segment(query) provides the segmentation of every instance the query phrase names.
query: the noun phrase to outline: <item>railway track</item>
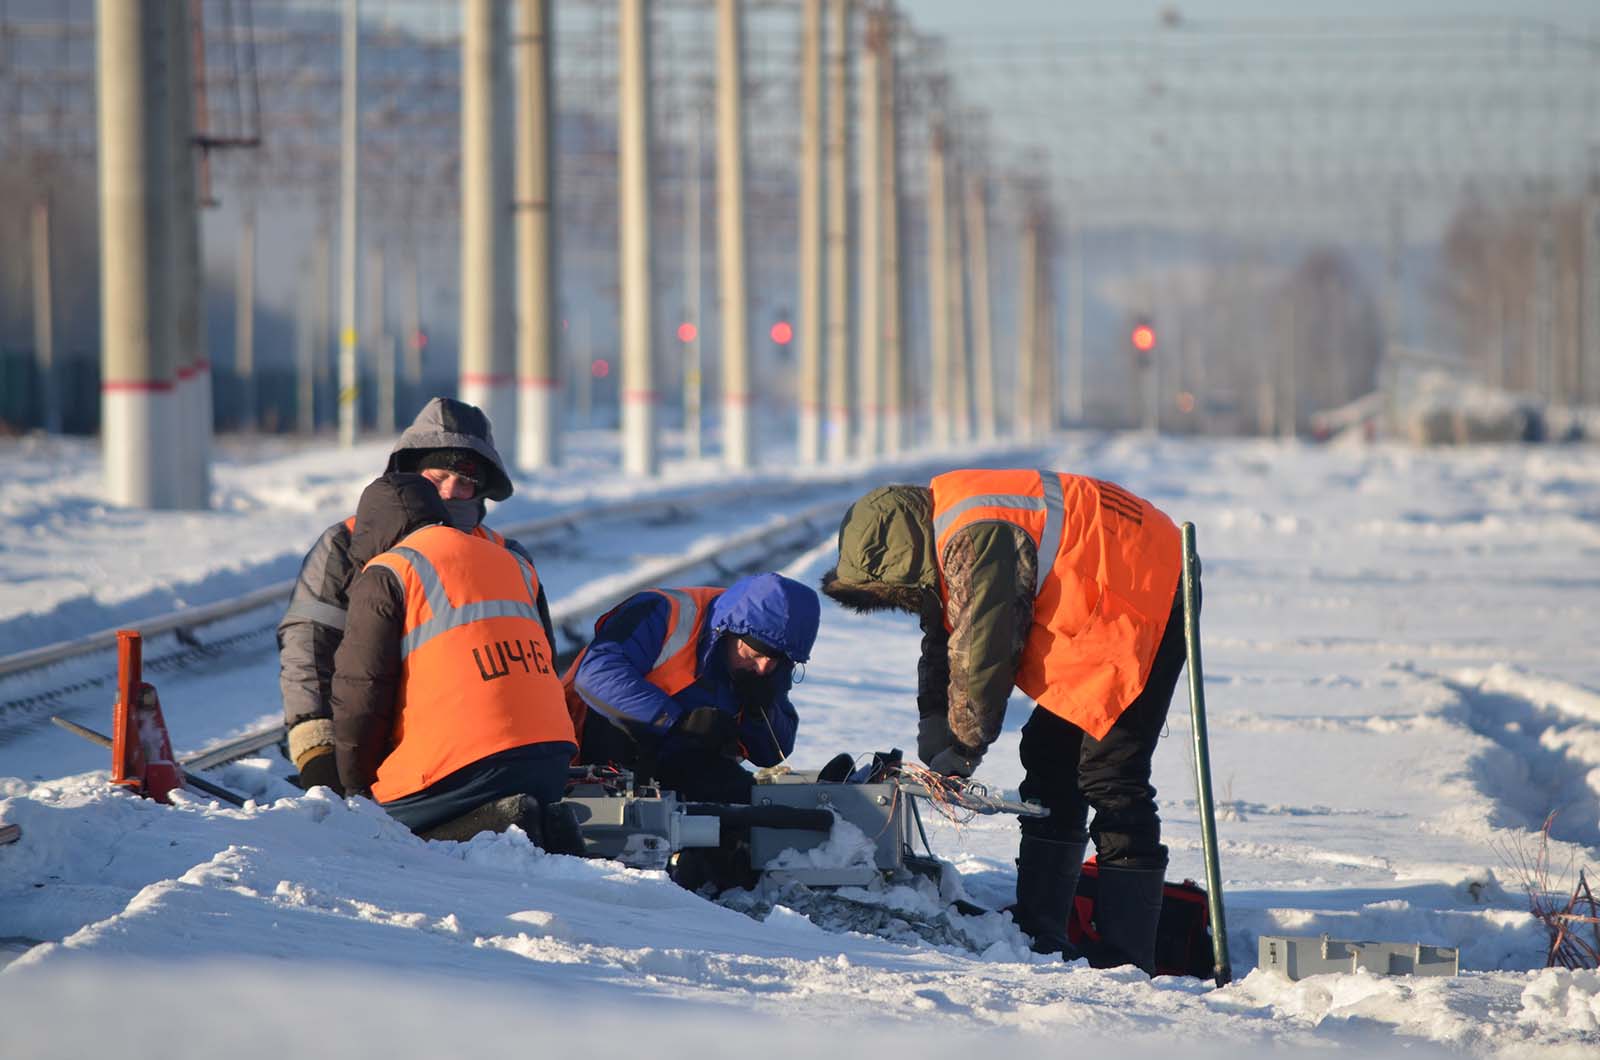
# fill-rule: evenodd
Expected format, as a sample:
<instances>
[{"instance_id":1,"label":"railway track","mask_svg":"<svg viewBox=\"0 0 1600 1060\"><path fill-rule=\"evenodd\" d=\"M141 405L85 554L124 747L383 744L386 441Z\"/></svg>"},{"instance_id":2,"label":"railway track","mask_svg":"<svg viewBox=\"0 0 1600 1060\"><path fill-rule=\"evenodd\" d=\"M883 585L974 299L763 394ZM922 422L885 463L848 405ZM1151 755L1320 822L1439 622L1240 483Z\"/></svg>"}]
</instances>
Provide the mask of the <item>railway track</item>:
<instances>
[{"instance_id":1,"label":"railway track","mask_svg":"<svg viewBox=\"0 0 1600 1060\"><path fill-rule=\"evenodd\" d=\"M776 569L832 536L845 506L867 485L885 481L924 478L943 467L922 462L826 480L750 482L670 496L604 503L498 528L522 542L541 562L541 573L552 583L570 566L622 570L551 587L552 617L557 630L558 650L569 657L586 642L595 618L628 594L659 584L718 584L755 570ZM145 634L145 670L159 678L187 683L184 698L226 703L243 693L260 709L277 701L274 630L293 583L268 585L233 599L122 624ZM50 729L49 717L58 713L88 725L104 724L115 676L114 629L0 658L0 747ZM254 721L227 720L221 707L180 728L200 751L185 758L186 768L198 772L260 751L281 739L281 726L265 721L258 709ZM705 533L708 513L742 522L736 529ZM639 556L640 540L664 543L661 555ZM47 762L38 762L42 776L53 775ZM629 556L608 555L608 544ZM769 508L781 514L759 519Z\"/></svg>"}]
</instances>

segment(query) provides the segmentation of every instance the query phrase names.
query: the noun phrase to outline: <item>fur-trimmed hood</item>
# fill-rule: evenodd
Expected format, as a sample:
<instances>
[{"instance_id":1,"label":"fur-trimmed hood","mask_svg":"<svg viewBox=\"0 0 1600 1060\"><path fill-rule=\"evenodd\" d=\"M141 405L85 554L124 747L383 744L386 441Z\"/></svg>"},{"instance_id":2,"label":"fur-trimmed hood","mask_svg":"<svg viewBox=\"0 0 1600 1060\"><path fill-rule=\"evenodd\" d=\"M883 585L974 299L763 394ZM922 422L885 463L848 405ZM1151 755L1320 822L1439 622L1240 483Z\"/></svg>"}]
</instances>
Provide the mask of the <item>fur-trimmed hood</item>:
<instances>
[{"instance_id":1,"label":"fur-trimmed hood","mask_svg":"<svg viewBox=\"0 0 1600 1060\"><path fill-rule=\"evenodd\" d=\"M821 590L836 602L861 612L891 609L921 615L931 597L937 599L938 574L930 488L910 485L894 485L876 488L853 503L839 526L838 564L823 576Z\"/></svg>"}]
</instances>

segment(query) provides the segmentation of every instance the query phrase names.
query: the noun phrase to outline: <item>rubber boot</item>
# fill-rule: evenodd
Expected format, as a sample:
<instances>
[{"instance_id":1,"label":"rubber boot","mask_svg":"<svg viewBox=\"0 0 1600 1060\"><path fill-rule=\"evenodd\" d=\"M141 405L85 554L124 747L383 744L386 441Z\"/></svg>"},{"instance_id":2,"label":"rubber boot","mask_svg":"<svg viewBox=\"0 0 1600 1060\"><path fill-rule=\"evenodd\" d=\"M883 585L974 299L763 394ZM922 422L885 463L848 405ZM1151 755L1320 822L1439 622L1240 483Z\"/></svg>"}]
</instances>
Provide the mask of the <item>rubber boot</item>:
<instances>
[{"instance_id":1,"label":"rubber boot","mask_svg":"<svg viewBox=\"0 0 1600 1060\"><path fill-rule=\"evenodd\" d=\"M1078 955L1067 939L1067 921L1073 902L1087 844L1084 840L1074 842L1051 840L1024 834L1021 840L1017 861L1017 901L1012 910L1016 923L1032 940L1031 948L1038 953L1062 953L1066 959L1075 959Z\"/></svg>"},{"instance_id":2,"label":"rubber boot","mask_svg":"<svg viewBox=\"0 0 1600 1060\"><path fill-rule=\"evenodd\" d=\"M543 841L541 845L548 853L563 854L582 857L586 855L586 847L579 817L574 805L561 801L544 808L542 818Z\"/></svg>"},{"instance_id":3,"label":"rubber boot","mask_svg":"<svg viewBox=\"0 0 1600 1060\"><path fill-rule=\"evenodd\" d=\"M521 827L535 845L543 845L542 811L539 801L528 795L513 795L482 804L470 811L419 833L422 838L430 840L448 840L465 842L482 832L502 833L514 824Z\"/></svg>"},{"instance_id":4,"label":"rubber boot","mask_svg":"<svg viewBox=\"0 0 1600 1060\"><path fill-rule=\"evenodd\" d=\"M1085 952L1092 966L1102 968L1132 964L1154 977L1156 938L1162 903L1165 870L1108 867L1101 865L1094 919L1099 938L1098 944Z\"/></svg>"}]
</instances>

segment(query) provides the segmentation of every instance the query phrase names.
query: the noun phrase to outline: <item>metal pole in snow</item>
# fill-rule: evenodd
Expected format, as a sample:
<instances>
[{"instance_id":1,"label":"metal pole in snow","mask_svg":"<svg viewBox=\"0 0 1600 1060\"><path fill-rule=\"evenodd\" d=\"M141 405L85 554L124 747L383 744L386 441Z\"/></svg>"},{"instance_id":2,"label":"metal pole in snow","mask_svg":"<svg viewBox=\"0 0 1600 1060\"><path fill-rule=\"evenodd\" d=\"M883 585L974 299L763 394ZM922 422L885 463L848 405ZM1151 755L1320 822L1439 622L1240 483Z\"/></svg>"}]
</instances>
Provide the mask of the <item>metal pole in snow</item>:
<instances>
[{"instance_id":1,"label":"metal pole in snow","mask_svg":"<svg viewBox=\"0 0 1600 1060\"><path fill-rule=\"evenodd\" d=\"M359 351L357 326L358 212L358 108L359 0L347 0L344 11L342 47L340 276L340 304L337 416L340 445L347 448L354 445L358 428L358 361Z\"/></svg>"},{"instance_id":2,"label":"metal pole in snow","mask_svg":"<svg viewBox=\"0 0 1600 1060\"><path fill-rule=\"evenodd\" d=\"M721 360L723 464L733 469L751 468L755 455L750 412L754 394L749 336L748 263L745 208L745 114L743 80L744 35L741 4L734 0L717 0L716 152L717 178L718 262L721 329Z\"/></svg>"},{"instance_id":3,"label":"metal pole in snow","mask_svg":"<svg viewBox=\"0 0 1600 1060\"><path fill-rule=\"evenodd\" d=\"M1194 523L1186 522L1181 527L1182 549L1182 589L1184 601L1184 625L1197 789L1214 959L1213 975L1219 988L1231 981L1231 966L1228 950L1213 802L1203 688L1203 673L1199 635L1199 563L1196 551Z\"/></svg>"},{"instance_id":4,"label":"metal pole in snow","mask_svg":"<svg viewBox=\"0 0 1600 1060\"><path fill-rule=\"evenodd\" d=\"M654 477L659 471L651 296L654 289L651 248L650 137L649 0L621 0L618 27L618 146L621 377L620 384L623 469L628 475Z\"/></svg>"},{"instance_id":5,"label":"metal pole in snow","mask_svg":"<svg viewBox=\"0 0 1600 1060\"><path fill-rule=\"evenodd\" d=\"M802 17L802 151L799 246L800 290L799 332L801 355L797 457L802 464L815 465L822 458L822 361L825 336L823 332L824 248L823 65L823 0L805 0Z\"/></svg>"},{"instance_id":6,"label":"metal pole in snow","mask_svg":"<svg viewBox=\"0 0 1600 1060\"><path fill-rule=\"evenodd\" d=\"M522 0L519 37L518 100L520 108L516 125L516 250L518 258L517 395L517 463L525 471L553 467L560 463L555 276L552 217L553 179L551 128L554 109L552 6L551 0Z\"/></svg>"}]
</instances>

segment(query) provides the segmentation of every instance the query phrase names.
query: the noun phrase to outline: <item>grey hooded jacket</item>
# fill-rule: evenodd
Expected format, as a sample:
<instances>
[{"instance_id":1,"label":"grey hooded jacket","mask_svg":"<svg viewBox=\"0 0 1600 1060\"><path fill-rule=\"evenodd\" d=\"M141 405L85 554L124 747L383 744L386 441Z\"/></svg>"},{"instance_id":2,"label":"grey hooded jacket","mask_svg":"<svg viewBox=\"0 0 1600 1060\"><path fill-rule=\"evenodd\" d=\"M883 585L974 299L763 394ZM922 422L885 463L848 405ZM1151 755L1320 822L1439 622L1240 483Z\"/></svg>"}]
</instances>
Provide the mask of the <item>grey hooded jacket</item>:
<instances>
[{"instance_id":1,"label":"grey hooded jacket","mask_svg":"<svg viewBox=\"0 0 1600 1060\"><path fill-rule=\"evenodd\" d=\"M330 752L334 744L331 697L335 652L343 638L349 587L361 568L351 557L351 520L343 520L325 529L304 559L286 612L277 629L284 718L289 730L289 753L298 768L317 754ZM489 464L489 479L481 496L499 501L510 497L513 483L495 446L487 417L477 407L449 398L433 398L399 437L387 461L386 472L414 471L422 453L439 448L467 448L479 454ZM542 585L537 605L551 643L556 642ZM516 541L506 538L504 546L533 561Z\"/></svg>"}]
</instances>

